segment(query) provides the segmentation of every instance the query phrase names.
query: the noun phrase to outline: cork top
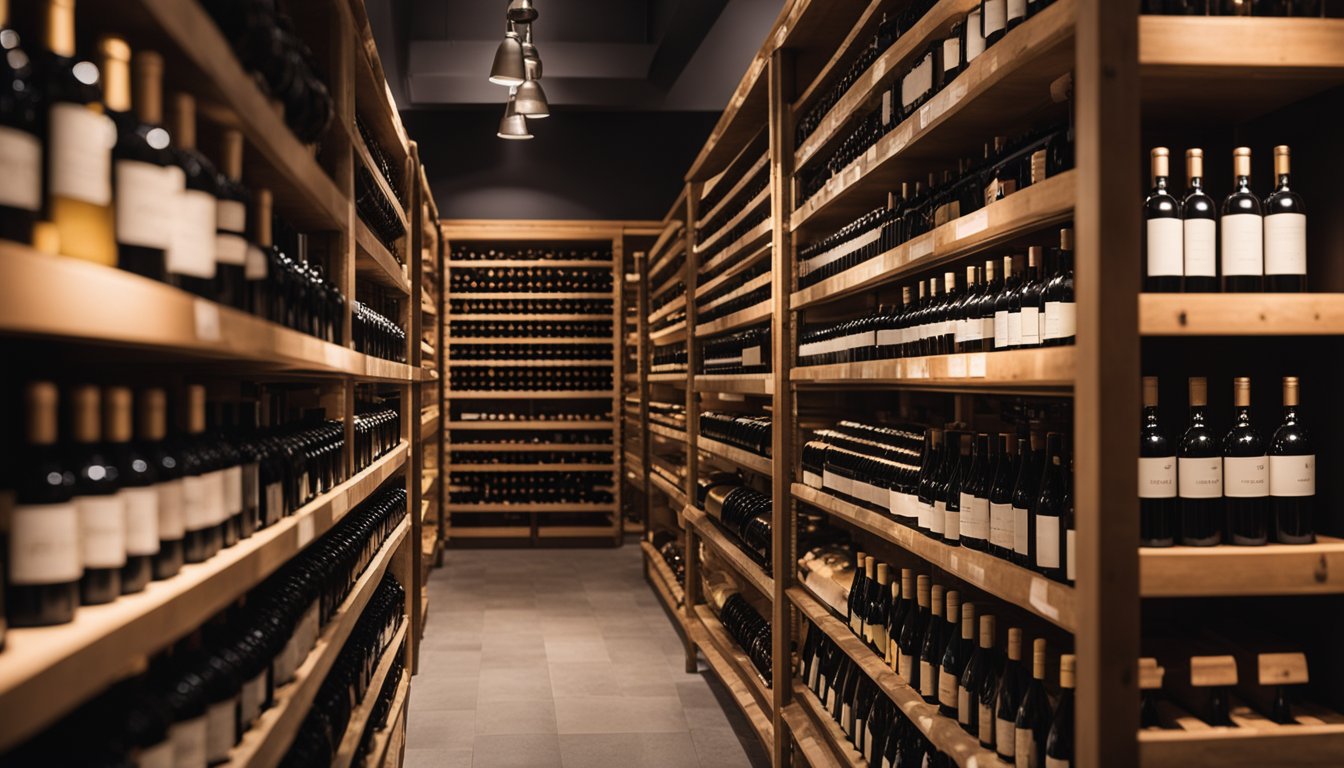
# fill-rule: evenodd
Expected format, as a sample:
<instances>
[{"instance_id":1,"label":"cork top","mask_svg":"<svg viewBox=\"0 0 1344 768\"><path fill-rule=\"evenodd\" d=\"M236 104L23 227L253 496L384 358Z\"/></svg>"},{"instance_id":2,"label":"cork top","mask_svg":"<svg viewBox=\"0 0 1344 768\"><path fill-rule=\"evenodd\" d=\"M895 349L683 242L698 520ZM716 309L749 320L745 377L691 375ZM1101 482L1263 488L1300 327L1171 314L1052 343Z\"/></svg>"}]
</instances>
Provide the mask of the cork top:
<instances>
[{"instance_id":1,"label":"cork top","mask_svg":"<svg viewBox=\"0 0 1344 768\"><path fill-rule=\"evenodd\" d=\"M1075 687L1075 656L1072 654L1062 654L1060 661L1060 682L1061 688L1067 689L1071 689Z\"/></svg>"},{"instance_id":2,"label":"cork top","mask_svg":"<svg viewBox=\"0 0 1344 768\"><path fill-rule=\"evenodd\" d=\"M1207 379L1204 377L1191 377L1189 380L1189 404L1193 407L1202 407L1207 405Z\"/></svg>"},{"instance_id":3,"label":"cork top","mask_svg":"<svg viewBox=\"0 0 1344 768\"><path fill-rule=\"evenodd\" d=\"M1203 149L1193 148L1186 151L1186 172L1189 179L1203 178Z\"/></svg>"},{"instance_id":4,"label":"cork top","mask_svg":"<svg viewBox=\"0 0 1344 768\"><path fill-rule=\"evenodd\" d=\"M932 615L939 617L943 616L944 596L944 587L941 585L933 585L931 589L931 599L930 606Z\"/></svg>"},{"instance_id":5,"label":"cork top","mask_svg":"<svg viewBox=\"0 0 1344 768\"><path fill-rule=\"evenodd\" d=\"M947 272L944 277L945 291L946 293L950 293L956 289L956 276L954 272Z\"/></svg>"},{"instance_id":6,"label":"cork top","mask_svg":"<svg viewBox=\"0 0 1344 768\"><path fill-rule=\"evenodd\" d=\"M181 148L189 150L196 148L196 107L194 97L187 93L180 92L173 95L173 122L172 133L177 143Z\"/></svg>"},{"instance_id":7,"label":"cork top","mask_svg":"<svg viewBox=\"0 0 1344 768\"><path fill-rule=\"evenodd\" d=\"M132 391L126 387L110 387L103 392L103 432L105 440L112 443L126 443L132 439Z\"/></svg>"},{"instance_id":8,"label":"cork top","mask_svg":"<svg viewBox=\"0 0 1344 768\"><path fill-rule=\"evenodd\" d=\"M959 622L959 614L960 600L959 593L953 589L946 592L944 600L945 604L945 612L946 618L949 623L955 624Z\"/></svg>"},{"instance_id":9,"label":"cork top","mask_svg":"<svg viewBox=\"0 0 1344 768\"><path fill-rule=\"evenodd\" d=\"M75 56L76 52L74 8L74 0L47 0L47 13L46 40L47 48L55 54L67 58Z\"/></svg>"},{"instance_id":10,"label":"cork top","mask_svg":"<svg viewBox=\"0 0 1344 768\"><path fill-rule=\"evenodd\" d=\"M147 441L156 442L164 439L166 435L166 395L163 389L153 388L140 391L139 397L138 418L138 428L140 438Z\"/></svg>"},{"instance_id":11,"label":"cork top","mask_svg":"<svg viewBox=\"0 0 1344 768\"><path fill-rule=\"evenodd\" d=\"M205 428L205 388L200 385L192 385L187 388L187 432L194 434L204 433Z\"/></svg>"},{"instance_id":12,"label":"cork top","mask_svg":"<svg viewBox=\"0 0 1344 768\"><path fill-rule=\"evenodd\" d=\"M930 577L926 575L919 575L916 580L917 598L918 606L926 608L930 606Z\"/></svg>"},{"instance_id":13,"label":"cork top","mask_svg":"<svg viewBox=\"0 0 1344 768\"><path fill-rule=\"evenodd\" d=\"M874 578L875 560L871 555L864 558L864 569L865 577L871 580Z\"/></svg>"},{"instance_id":14,"label":"cork top","mask_svg":"<svg viewBox=\"0 0 1344 768\"><path fill-rule=\"evenodd\" d=\"M1250 387L1251 383L1249 377L1236 377L1234 380L1234 403L1235 407L1250 407L1251 402Z\"/></svg>"},{"instance_id":15,"label":"cork top","mask_svg":"<svg viewBox=\"0 0 1344 768\"><path fill-rule=\"evenodd\" d=\"M272 192L268 189L262 188L254 191L253 196L255 208L253 219L255 229L254 236L257 245L263 249L271 247L273 238L271 213L272 209Z\"/></svg>"},{"instance_id":16,"label":"cork top","mask_svg":"<svg viewBox=\"0 0 1344 768\"><path fill-rule=\"evenodd\" d=\"M1047 651L1047 644L1045 638L1035 638L1033 645L1033 677L1039 680L1043 680L1045 676L1045 672Z\"/></svg>"},{"instance_id":17,"label":"cork top","mask_svg":"<svg viewBox=\"0 0 1344 768\"><path fill-rule=\"evenodd\" d=\"M100 421L99 389L93 385L80 385L71 390L72 408L72 437L75 442L84 443L94 443L99 441L101 436Z\"/></svg>"},{"instance_id":18,"label":"cork top","mask_svg":"<svg viewBox=\"0 0 1344 768\"><path fill-rule=\"evenodd\" d=\"M237 129L227 129L222 133L221 144L220 169L226 178L233 180L241 180L242 170L243 136Z\"/></svg>"},{"instance_id":19,"label":"cork top","mask_svg":"<svg viewBox=\"0 0 1344 768\"><path fill-rule=\"evenodd\" d=\"M162 75L164 66L161 55L152 51L137 51L132 62L134 71L133 94L133 101L138 118L144 124L157 126L163 123Z\"/></svg>"},{"instance_id":20,"label":"cork top","mask_svg":"<svg viewBox=\"0 0 1344 768\"><path fill-rule=\"evenodd\" d=\"M973 640L974 636L976 615L974 603L968 602L960 606L961 616L961 637L965 640Z\"/></svg>"},{"instance_id":21,"label":"cork top","mask_svg":"<svg viewBox=\"0 0 1344 768\"><path fill-rule=\"evenodd\" d=\"M878 563L876 566L876 574L877 582L881 585L886 585L889 581L889 565L886 563Z\"/></svg>"},{"instance_id":22,"label":"cork top","mask_svg":"<svg viewBox=\"0 0 1344 768\"><path fill-rule=\"evenodd\" d=\"M1028 267L1033 269L1039 265L1041 261L1041 256L1043 252L1043 248L1040 246L1029 246L1028 251Z\"/></svg>"},{"instance_id":23,"label":"cork top","mask_svg":"<svg viewBox=\"0 0 1344 768\"><path fill-rule=\"evenodd\" d=\"M25 391L26 427L28 444L33 445L51 445L57 443L58 433L58 413L59 395L57 386L53 382L37 381L28 384Z\"/></svg>"},{"instance_id":24,"label":"cork top","mask_svg":"<svg viewBox=\"0 0 1344 768\"><path fill-rule=\"evenodd\" d=\"M994 260L990 259L985 262L984 268L985 282L988 283L992 283L996 277L996 269Z\"/></svg>"},{"instance_id":25,"label":"cork top","mask_svg":"<svg viewBox=\"0 0 1344 768\"><path fill-rule=\"evenodd\" d=\"M101 60L101 71L104 101L107 109L116 112L129 112L131 108L131 90L130 69L131 49L124 39L112 36L103 36L99 41L97 46Z\"/></svg>"},{"instance_id":26,"label":"cork top","mask_svg":"<svg viewBox=\"0 0 1344 768\"><path fill-rule=\"evenodd\" d=\"M988 649L993 647L995 636L995 617L992 615L982 615L979 620L980 624L979 647L984 649Z\"/></svg>"},{"instance_id":27,"label":"cork top","mask_svg":"<svg viewBox=\"0 0 1344 768\"><path fill-rule=\"evenodd\" d=\"M1021 654L1022 630L1016 627L1008 628L1008 659L1015 661L1021 661Z\"/></svg>"},{"instance_id":28,"label":"cork top","mask_svg":"<svg viewBox=\"0 0 1344 768\"><path fill-rule=\"evenodd\" d=\"M1299 378L1294 376L1283 377L1283 406L1299 406Z\"/></svg>"},{"instance_id":29,"label":"cork top","mask_svg":"<svg viewBox=\"0 0 1344 768\"><path fill-rule=\"evenodd\" d=\"M864 570L865 562L867 557L865 552L861 551L857 553L856 562L856 569L860 571Z\"/></svg>"},{"instance_id":30,"label":"cork top","mask_svg":"<svg viewBox=\"0 0 1344 768\"><path fill-rule=\"evenodd\" d=\"M1158 377L1152 376L1145 376L1143 379L1143 387L1142 394L1144 407L1156 407L1158 404Z\"/></svg>"},{"instance_id":31,"label":"cork top","mask_svg":"<svg viewBox=\"0 0 1344 768\"><path fill-rule=\"evenodd\" d=\"M969 286L976 283L977 268L974 265L966 266L966 285Z\"/></svg>"},{"instance_id":32,"label":"cork top","mask_svg":"<svg viewBox=\"0 0 1344 768\"><path fill-rule=\"evenodd\" d=\"M1151 169L1153 178L1155 184L1158 177L1168 177L1170 174L1170 150L1165 147L1156 147L1151 150Z\"/></svg>"},{"instance_id":33,"label":"cork top","mask_svg":"<svg viewBox=\"0 0 1344 768\"><path fill-rule=\"evenodd\" d=\"M1243 177L1241 176L1249 177L1251 174L1251 151L1249 147L1238 147L1233 150L1234 170L1234 176Z\"/></svg>"},{"instance_id":34,"label":"cork top","mask_svg":"<svg viewBox=\"0 0 1344 768\"><path fill-rule=\"evenodd\" d=\"M1286 145L1278 145L1273 148L1275 175L1288 175L1290 172L1290 148Z\"/></svg>"},{"instance_id":35,"label":"cork top","mask_svg":"<svg viewBox=\"0 0 1344 768\"><path fill-rule=\"evenodd\" d=\"M1070 228L1062 228L1060 231L1060 246L1061 250L1072 252L1074 249L1074 231Z\"/></svg>"}]
</instances>

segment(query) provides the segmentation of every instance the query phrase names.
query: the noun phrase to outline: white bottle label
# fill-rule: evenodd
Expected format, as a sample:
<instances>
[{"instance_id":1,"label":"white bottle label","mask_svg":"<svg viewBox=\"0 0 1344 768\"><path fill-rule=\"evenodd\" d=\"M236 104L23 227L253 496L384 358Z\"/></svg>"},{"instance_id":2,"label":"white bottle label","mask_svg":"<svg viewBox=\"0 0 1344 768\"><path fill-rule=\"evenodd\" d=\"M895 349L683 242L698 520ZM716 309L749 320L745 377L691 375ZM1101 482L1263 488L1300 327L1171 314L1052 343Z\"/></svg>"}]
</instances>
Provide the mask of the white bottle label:
<instances>
[{"instance_id":1,"label":"white bottle label","mask_svg":"<svg viewBox=\"0 0 1344 768\"><path fill-rule=\"evenodd\" d=\"M960 539L960 520L961 514L959 509L955 510L948 508L945 504L944 509L944 525L942 533L945 538L950 540L957 541Z\"/></svg>"},{"instance_id":2,"label":"white bottle label","mask_svg":"<svg viewBox=\"0 0 1344 768\"><path fill-rule=\"evenodd\" d=\"M1278 213L1264 218L1264 259L1265 275L1306 275L1306 215L1299 213Z\"/></svg>"},{"instance_id":3,"label":"white bottle label","mask_svg":"<svg viewBox=\"0 0 1344 768\"><path fill-rule=\"evenodd\" d=\"M1258 498L1267 496L1269 492L1269 469L1267 455L1255 457L1223 457L1224 496L1236 498Z\"/></svg>"},{"instance_id":4,"label":"white bottle label","mask_svg":"<svg viewBox=\"0 0 1344 768\"><path fill-rule=\"evenodd\" d=\"M177 541L183 539L185 531L185 519L184 480L180 478L160 483L155 486L157 493L159 532L160 539L164 541Z\"/></svg>"},{"instance_id":5,"label":"white bottle label","mask_svg":"<svg viewBox=\"0 0 1344 768\"><path fill-rule=\"evenodd\" d=\"M929 519L930 529L933 533L942 534L945 532L945 527L947 519L947 513L945 501L935 500L933 507L933 513Z\"/></svg>"},{"instance_id":6,"label":"white bottle label","mask_svg":"<svg viewBox=\"0 0 1344 768\"><path fill-rule=\"evenodd\" d=\"M203 715L194 719L173 724L169 729L169 737L173 744L174 752L174 768L204 768L208 763L206 747L207 743L207 717Z\"/></svg>"},{"instance_id":7,"label":"white bottle label","mask_svg":"<svg viewBox=\"0 0 1344 768\"><path fill-rule=\"evenodd\" d=\"M983 19L983 33L986 38L1005 27L1006 21L1006 0L985 0L982 5Z\"/></svg>"},{"instance_id":8,"label":"white bottle label","mask_svg":"<svg viewBox=\"0 0 1344 768\"><path fill-rule=\"evenodd\" d=\"M943 43L942 53L943 57L943 68L945 72L955 69L960 65L960 57L961 43L960 38L954 37L946 39Z\"/></svg>"},{"instance_id":9,"label":"white bottle label","mask_svg":"<svg viewBox=\"0 0 1344 768\"><path fill-rule=\"evenodd\" d=\"M940 670L938 686L938 700L941 705L954 708L958 706L958 682L957 678L946 670Z\"/></svg>"},{"instance_id":10,"label":"white bottle label","mask_svg":"<svg viewBox=\"0 0 1344 768\"><path fill-rule=\"evenodd\" d=\"M1029 554L1029 510L1025 508L1018 508L1013 506L1014 526L1014 542L1013 546L1015 553L1025 556Z\"/></svg>"},{"instance_id":11,"label":"white bottle label","mask_svg":"<svg viewBox=\"0 0 1344 768\"><path fill-rule=\"evenodd\" d=\"M1007 328L1007 347L1011 348L1022 345L1022 316L1020 311L1008 313Z\"/></svg>"},{"instance_id":12,"label":"white bottle label","mask_svg":"<svg viewBox=\"0 0 1344 768\"><path fill-rule=\"evenodd\" d=\"M285 515L283 487L280 482L275 482L267 485L265 490L266 494L266 520L268 524L273 523Z\"/></svg>"},{"instance_id":13,"label":"white bottle label","mask_svg":"<svg viewBox=\"0 0 1344 768\"><path fill-rule=\"evenodd\" d=\"M1042 320L1039 307L1028 307L1024 306L1021 310L1020 346L1037 346L1041 344L1040 327Z\"/></svg>"},{"instance_id":14,"label":"white bottle label","mask_svg":"<svg viewBox=\"0 0 1344 768\"><path fill-rule=\"evenodd\" d=\"M0 205L30 211L38 211L41 205L41 169L42 151L40 141L33 134L0 125L0 178L4 178L4 184L0 184Z\"/></svg>"},{"instance_id":15,"label":"white bottle label","mask_svg":"<svg viewBox=\"0 0 1344 768\"><path fill-rule=\"evenodd\" d=\"M1147 257L1146 261L1147 275L1151 277L1164 276L1181 276L1183 272L1183 221L1177 218L1158 218L1146 220L1147 246Z\"/></svg>"},{"instance_id":16,"label":"white bottle label","mask_svg":"<svg viewBox=\"0 0 1344 768\"><path fill-rule=\"evenodd\" d=\"M211 517L211 511L209 502L206 497L208 484L204 475L182 477L183 497L183 515L185 531L197 531L212 527L215 522Z\"/></svg>"},{"instance_id":17,"label":"white bottle label","mask_svg":"<svg viewBox=\"0 0 1344 768\"><path fill-rule=\"evenodd\" d=\"M1071 761L1067 759L1054 758L1047 755L1044 759L1044 768L1073 768Z\"/></svg>"},{"instance_id":18,"label":"white bottle label","mask_svg":"<svg viewBox=\"0 0 1344 768\"><path fill-rule=\"evenodd\" d=\"M1315 470L1316 458L1313 454L1299 456L1269 456L1270 495L1278 497L1302 497L1315 495Z\"/></svg>"},{"instance_id":19,"label":"white bottle label","mask_svg":"<svg viewBox=\"0 0 1344 768\"><path fill-rule=\"evenodd\" d=\"M967 52L966 59L968 64L980 55L985 50L985 42L981 27L981 10L977 7L968 14L966 26Z\"/></svg>"},{"instance_id":20,"label":"white bottle label","mask_svg":"<svg viewBox=\"0 0 1344 768\"><path fill-rule=\"evenodd\" d=\"M982 738L994 736L994 723L995 719L993 714L992 705L983 701L978 704L978 732Z\"/></svg>"},{"instance_id":21,"label":"white bottle label","mask_svg":"<svg viewBox=\"0 0 1344 768\"><path fill-rule=\"evenodd\" d=\"M999 756L1015 757L1015 722L996 717L994 721L995 743Z\"/></svg>"},{"instance_id":22,"label":"white bottle label","mask_svg":"<svg viewBox=\"0 0 1344 768\"><path fill-rule=\"evenodd\" d=\"M135 768L174 768L174 754L172 741L166 737L163 741L156 745L140 749L135 759Z\"/></svg>"},{"instance_id":23,"label":"white bottle label","mask_svg":"<svg viewBox=\"0 0 1344 768\"><path fill-rule=\"evenodd\" d=\"M86 568L120 568L126 564L126 518L124 501L116 494L96 496L76 496L75 505L79 512L80 524L80 537L83 561Z\"/></svg>"},{"instance_id":24,"label":"white bottle label","mask_svg":"<svg viewBox=\"0 0 1344 768\"><path fill-rule=\"evenodd\" d=\"M204 279L213 279L216 270L215 249L216 221L216 199L205 191L186 189L179 200L177 218L172 235L172 244L167 253L168 271L172 274Z\"/></svg>"},{"instance_id":25,"label":"white bottle label","mask_svg":"<svg viewBox=\"0 0 1344 768\"><path fill-rule=\"evenodd\" d=\"M77 509L73 502L56 504L18 505L13 508L10 520L8 555L10 583L18 586L33 585L62 584L79 580L83 570L83 559L80 547L80 521Z\"/></svg>"},{"instance_id":26,"label":"white bottle label","mask_svg":"<svg viewBox=\"0 0 1344 768\"><path fill-rule=\"evenodd\" d=\"M240 719L245 729L253 723L260 714L264 702L266 685L266 674L264 670L252 679L243 684L240 695Z\"/></svg>"},{"instance_id":27,"label":"white bottle label","mask_svg":"<svg viewBox=\"0 0 1344 768\"><path fill-rule=\"evenodd\" d=\"M1056 568L1060 566L1060 518L1046 515L1037 515L1035 519L1036 525L1036 565L1045 568Z\"/></svg>"},{"instance_id":28,"label":"white bottle label","mask_svg":"<svg viewBox=\"0 0 1344 768\"><path fill-rule=\"evenodd\" d=\"M142 556L157 554L160 547L158 501L158 492L154 486L135 488L124 488L118 493L122 498L126 512L126 550L129 555Z\"/></svg>"},{"instance_id":29,"label":"white bottle label","mask_svg":"<svg viewBox=\"0 0 1344 768\"><path fill-rule=\"evenodd\" d=\"M243 473L241 464L225 469L222 474L223 488L222 496L225 514L230 517L240 515L243 509Z\"/></svg>"},{"instance_id":30,"label":"white bottle label","mask_svg":"<svg viewBox=\"0 0 1344 768\"><path fill-rule=\"evenodd\" d=\"M968 689L958 686L957 693L957 709L958 713L957 718L958 722L964 726L968 726L972 715L970 704L970 693Z\"/></svg>"},{"instance_id":31,"label":"white bottle label","mask_svg":"<svg viewBox=\"0 0 1344 768\"><path fill-rule=\"evenodd\" d=\"M248 243L245 259L245 278L250 281L257 280L265 280L268 273L268 267L265 253L254 244Z\"/></svg>"},{"instance_id":32,"label":"white bottle label","mask_svg":"<svg viewBox=\"0 0 1344 768\"><path fill-rule=\"evenodd\" d=\"M1009 20L1016 19L1024 19L1026 14L1026 0L1007 0L1007 17Z\"/></svg>"},{"instance_id":33,"label":"white bottle label","mask_svg":"<svg viewBox=\"0 0 1344 768\"><path fill-rule=\"evenodd\" d=\"M177 200L170 186L170 178L161 166L135 160L118 160L116 164L116 235L118 243L148 248L165 249L170 246L175 219L173 207Z\"/></svg>"},{"instance_id":34,"label":"white bottle label","mask_svg":"<svg viewBox=\"0 0 1344 768\"><path fill-rule=\"evenodd\" d=\"M64 197L100 206L108 205L112 199L111 152L116 140L116 129L110 118L83 105L60 101L50 107L47 151L48 165L48 195Z\"/></svg>"},{"instance_id":35,"label":"white bottle label","mask_svg":"<svg viewBox=\"0 0 1344 768\"><path fill-rule=\"evenodd\" d=\"M205 485L205 499L208 510L208 519L211 525L219 525L227 520L227 511L225 507L225 470L216 470L204 475Z\"/></svg>"},{"instance_id":36,"label":"white bottle label","mask_svg":"<svg viewBox=\"0 0 1344 768\"><path fill-rule=\"evenodd\" d=\"M990 513L988 499L976 497L963 491L960 495L960 505L962 512L960 521L961 531L968 538L983 540L987 540L989 536L989 519Z\"/></svg>"},{"instance_id":37,"label":"white bottle label","mask_svg":"<svg viewBox=\"0 0 1344 768\"><path fill-rule=\"evenodd\" d=\"M1065 570L1066 578L1070 581L1076 580L1075 569L1075 565L1076 561L1075 552L1076 530L1072 529L1066 530L1065 551Z\"/></svg>"},{"instance_id":38,"label":"white bottle label","mask_svg":"<svg viewBox=\"0 0 1344 768\"><path fill-rule=\"evenodd\" d=\"M983 340L984 336L983 330L984 326L978 317L962 321L964 328L962 340L966 342L975 342Z\"/></svg>"},{"instance_id":39,"label":"white bottle label","mask_svg":"<svg viewBox=\"0 0 1344 768\"><path fill-rule=\"evenodd\" d=\"M1221 237L1222 271L1223 276L1259 276L1264 274L1263 241L1263 217L1256 214L1243 213L1224 215L1220 221Z\"/></svg>"},{"instance_id":40,"label":"white bottle label","mask_svg":"<svg viewBox=\"0 0 1344 768\"><path fill-rule=\"evenodd\" d=\"M1174 498L1177 494L1177 478L1176 457L1138 458L1138 498Z\"/></svg>"},{"instance_id":41,"label":"white bottle label","mask_svg":"<svg viewBox=\"0 0 1344 768\"><path fill-rule=\"evenodd\" d=\"M207 761L212 764L227 760L229 752L236 740L235 710L237 702L235 698L231 698L226 701L210 705L207 710Z\"/></svg>"},{"instance_id":42,"label":"white bottle label","mask_svg":"<svg viewBox=\"0 0 1344 768\"><path fill-rule=\"evenodd\" d=\"M1216 258L1217 224L1211 219L1184 219L1183 224L1184 244L1184 274L1188 277L1217 277Z\"/></svg>"},{"instance_id":43,"label":"white bottle label","mask_svg":"<svg viewBox=\"0 0 1344 768\"><path fill-rule=\"evenodd\" d=\"M1036 742L1034 738L1034 732L1028 728L1015 728L1014 735L1014 747L1015 767L1020 768L1035 768L1039 762L1036 753Z\"/></svg>"},{"instance_id":44,"label":"white bottle label","mask_svg":"<svg viewBox=\"0 0 1344 768\"><path fill-rule=\"evenodd\" d=\"M1046 302L1044 339L1064 339L1076 336L1076 302Z\"/></svg>"},{"instance_id":45,"label":"white bottle label","mask_svg":"<svg viewBox=\"0 0 1344 768\"><path fill-rule=\"evenodd\" d=\"M935 696L937 688L936 681L937 676L934 666L929 662L921 659L919 663L919 672L920 680L919 689L921 696L927 698Z\"/></svg>"},{"instance_id":46,"label":"white bottle label","mask_svg":"<svg viewBox=\"0 0 1344 768\"><path fill-rule=\"evenodd\" d=\"M1010 551L1014 546L1014 515L1011 504L989 504L989 533L991 545Z\"/></svg>"},{"instance_id":47,"label":"white bottle label","mask_svg":"<svg viewBox=\"0 0 1344 768\"><path fill-rule=\"evenodd\" d=\"M913 668L914 661L912 656L902 653L898 663L898 675L908 683L912 680Z\"/></svg>"},{"instance_id":48,"label":"white bottle label","mask_svg":"<svg viewBox=\"0 0 1344 768\"><path fill-rule=\"evenodd\" d=\"M992 320L992 336L995 350L1006 348L1009 336L1009 314L1007 310L997 310Z\"/></svg>"},{"instance_id":49,"label":"white bottle label","mask_svg":"<svg viewBox=\"0 0 1344 768\"><path fill-rule=\"evenodd\" d=\"M1177 464L1178 490L1180 498L1218 498L1222 495L1223 485L1222 475L1223 469L1222 457L1210 458L1179 458Z\"/></svg>"}]
</instances>

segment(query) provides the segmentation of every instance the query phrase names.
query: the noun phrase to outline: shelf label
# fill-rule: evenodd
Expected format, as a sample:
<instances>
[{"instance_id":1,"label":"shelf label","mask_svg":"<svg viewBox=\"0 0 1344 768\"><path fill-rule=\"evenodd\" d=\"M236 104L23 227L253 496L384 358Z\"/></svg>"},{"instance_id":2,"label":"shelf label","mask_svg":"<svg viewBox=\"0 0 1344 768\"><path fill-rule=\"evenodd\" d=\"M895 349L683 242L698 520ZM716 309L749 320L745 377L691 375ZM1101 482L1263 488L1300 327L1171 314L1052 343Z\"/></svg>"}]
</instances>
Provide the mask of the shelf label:
<instances>
[{"instance_id":1,"label":"shelf label","mask_svg":"<svg viewBox=\"0 0 1344 768\"><path fill-rule=\"evenodd\" d=\"M967 378L967 364L966 355L949 355L947 365L947 376L950 378Z\"/></svg>"},{"instance_id":2,"label":"shelf label","mask_svg":"<svg viewBox=\"0 0 1344 768\"><path fill-rule=\"evenodd\" d=\"M195 334L198 341L217 342L222 338L219 310L218 306L203 299L196 299L193 303Z\"/></svg>"},{"instance_id":3,"label":"shelf label","mask_svg":"<svg viewBox=\"0 0 1344 768\"><path fill-rule=\"evenodd\" d=\"M1306 656L1302 653L1260 653L1258 657L1258 668L1259 684L1263 686L1305 684L1309 682Z\"/></svg>"},{"instance_id":4,"label":"shelf label","mask_svg":"<svg viewBox=\"0 0 1344 768\"><path fill-rule=\"evenodd\" d=\"M1039 577L1032 577L1029 589L1028 602L1037 612L1049 619L1056 621L1059 617L1059 609L1050 603L1048 594L1049 588L1049 581Z\"/></svg>"},{"instance_id":5,"label":"shelf label","mask_svg":"<svg viewBox=\"0 0 1344 768\"><path fill-rule=\"evenodd\" d=\"M315 533L315 522L312 515L308 514L299 519L297 526L297 540L299 549L305 547L313 540Z\"/></svg>"},{"instance_id":6,"label":"shelf label","mask_svg":"<svg viewBox=\"0 0 1344 768\"><path fill-rule=\"evenodd\" d=\"M1230 655L1219 655L1217 656L1193 656L1190 660L1190 685L1194 687L1216 687L1237 685L1238 681L1236 662L1234 657Z\"/></svg>"},{"instance_id":7,"label":"shelf label","mask_svg":"<svg viewBox=\"0 0 1344 768\"><path fill-rule=\"evenodd\" d=\"M956 238L960 240L976 234L988 228L988 219L987 210L983 208L975 212L961 217L956 220L955 229Z\"/></svg>"},{"instance_id":8,"label":"shelf label","mask_svg":"<svg viewBox=\"0 0 1344 768\"><path fill-rule=\"evenodd\" d=\"M985 378L987 374L987 353L982 352L968 355L969 363L969 378Z\"/></svg>"},{"instance_id":9,"label":"shelf label","mask_svg":"<svg viewBox=\"0 0 1344 768\"><path fill-rule=\"evenodd\" d=\"M930 102L921 107L918 114L919 127L920 131L924 129L930 120L932 102Z\"/></svg>"}]
</instances>

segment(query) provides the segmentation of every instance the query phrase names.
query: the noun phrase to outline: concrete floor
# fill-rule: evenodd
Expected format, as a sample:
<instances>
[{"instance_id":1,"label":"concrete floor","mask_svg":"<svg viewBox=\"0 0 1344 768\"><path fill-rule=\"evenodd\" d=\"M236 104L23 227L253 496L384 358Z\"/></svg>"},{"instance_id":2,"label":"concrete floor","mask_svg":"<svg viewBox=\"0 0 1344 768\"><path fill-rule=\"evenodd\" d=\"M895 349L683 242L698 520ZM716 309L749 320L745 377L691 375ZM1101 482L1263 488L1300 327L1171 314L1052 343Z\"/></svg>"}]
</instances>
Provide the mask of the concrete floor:
<instances>
[{"instance_id":1,"label":"concrete floor","mask_svg":"<svg viewBox=\"0 0 1344 768\"><path fill-rule=\"evenodd\" d=\"M683 645L679 633L643 577L640 547L629 545L616 549L552 550L450 550L445 567L432 573L429 588L430 611L419 670L411 685L406 757L407 768L754 768L770 764L766 752L728 694L701 660L699 674L685 674Z\"/></svg>"}]
</instances>

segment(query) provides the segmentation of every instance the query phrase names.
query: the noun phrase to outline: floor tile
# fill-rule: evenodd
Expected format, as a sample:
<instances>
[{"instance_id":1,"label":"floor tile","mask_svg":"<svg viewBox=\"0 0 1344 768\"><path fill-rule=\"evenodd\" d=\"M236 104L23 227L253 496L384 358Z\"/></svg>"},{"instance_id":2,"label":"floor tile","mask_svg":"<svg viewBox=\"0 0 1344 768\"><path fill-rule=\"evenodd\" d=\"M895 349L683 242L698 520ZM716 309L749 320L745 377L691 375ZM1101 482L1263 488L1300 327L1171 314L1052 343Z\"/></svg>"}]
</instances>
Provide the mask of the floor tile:
<instances>
[{"instance_id":1,"label":"floor tile","mask_svg":"<svg viewBox=\"0 0 1344 768\"><path fill-rule=\"evenodd\" d=\"M545 734L557 732L554 702L550 700L530 701L487 701L479 703L476 712L476 735L513 734Z\"/></svg>"},{"instance_id":2,"label":"floor tile","mask_svg":"<svg viewBox=\"0 0 1344 768\"><path fill-rule=\"evenodd\" d=\"M557 698L555 702L557 722L560 734L585 733L661 733L687 731L688 727L679 700L671 697L653 698L611 697L575 697L571 698Z\"/></svg>"},{"instance_id":3,"label":"floor tile","mask_svg":"<svg viewBox=\"0 0 1344 768\"><path fill-rule=\"evenodd\" d=\"M689 733L646 734L633 733L629 734L568 734L560 736L560 746L563 768L697 768L699 762Z\"/></svg>"},{"instance_id":4,"label":"floor tile","mask_svg":"<svg viewBox=\"0 0 1344 768\"><path fill-rule=\"evenodd\" d=\"M554 734L510 734L506 735L481 735L476 737L474 744L473 768L562 768L558 736Z\"/></svg>"}]
</instances>

